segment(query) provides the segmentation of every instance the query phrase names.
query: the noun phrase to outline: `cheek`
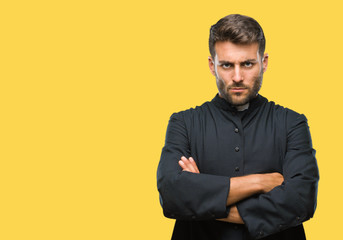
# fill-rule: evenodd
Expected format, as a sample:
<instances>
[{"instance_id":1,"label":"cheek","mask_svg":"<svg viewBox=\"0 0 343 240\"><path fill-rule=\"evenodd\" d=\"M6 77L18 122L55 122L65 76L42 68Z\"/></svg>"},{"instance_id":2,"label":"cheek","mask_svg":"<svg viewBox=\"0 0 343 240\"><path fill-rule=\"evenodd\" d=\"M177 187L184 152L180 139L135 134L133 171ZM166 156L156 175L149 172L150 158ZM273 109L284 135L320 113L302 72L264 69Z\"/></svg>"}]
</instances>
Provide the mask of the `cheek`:
<instances>
[{"instance_id":1,"label":"cheek","mask_svg":"<svg viewBox=\"0 0 343 240\"><path fill-rule=\"evenodd\" d=\"M226 89L227 85L224 80L218 77L216 77L216 82L217 86L220 91L224 91Z\"/></svg>"},{"instance_id":2,"label":"cheek","mask_svg":"<svg viewBox=\"0 0 343 240\"><path fill-rule=\"evenodd\" d=\"M259 71L255 71L253 72L247 73L245 77L246 83L247 84L252 86L259 77L260 76L260 72Z\"/></svg>"},{"instance_id":3,"label":"cheek","mask_svg":"<svg viewBox=\"0 0 343 240\"><path fill-rule=\"evenodd\" d=\"M217 78L218 78L227 85L230 83L230 78L231 80L230 74L227 72L221 71L217 71Z\"/></svg>"}]
</instances>

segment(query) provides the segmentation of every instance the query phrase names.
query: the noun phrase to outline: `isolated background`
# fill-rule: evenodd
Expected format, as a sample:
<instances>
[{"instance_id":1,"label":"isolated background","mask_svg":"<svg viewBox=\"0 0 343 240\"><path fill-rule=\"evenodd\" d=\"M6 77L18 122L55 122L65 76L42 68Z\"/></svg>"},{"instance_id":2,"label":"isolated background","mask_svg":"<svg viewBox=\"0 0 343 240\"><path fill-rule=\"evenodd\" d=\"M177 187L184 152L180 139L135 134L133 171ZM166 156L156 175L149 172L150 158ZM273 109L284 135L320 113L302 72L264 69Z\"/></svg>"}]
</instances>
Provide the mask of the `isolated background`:
<instances>
[{"instance_id":1,"label":"isolated background","mask_svg":"<svg viewBox=\"0 0 343 240\"><path fill-rule=\"evenodd\" d=\"M342 119L342 6L340 1L187 1L183 0L166 1L1 1L0 6L0 234L0 239L170 239L174 221L163 217L156 186L156 171L170 114L204 103L216 95L215 81L207 67L209 27L220 18L231 13L240 13L254 17L264 28L269 56L269 68L265 74L261 94L279 104L305 114L308 118L321 175L317 211L314 218L304 224L309 240L316 240L341 236L342 200L341 188L342 162L341 151Z\"/></svg>"}]
</instances>

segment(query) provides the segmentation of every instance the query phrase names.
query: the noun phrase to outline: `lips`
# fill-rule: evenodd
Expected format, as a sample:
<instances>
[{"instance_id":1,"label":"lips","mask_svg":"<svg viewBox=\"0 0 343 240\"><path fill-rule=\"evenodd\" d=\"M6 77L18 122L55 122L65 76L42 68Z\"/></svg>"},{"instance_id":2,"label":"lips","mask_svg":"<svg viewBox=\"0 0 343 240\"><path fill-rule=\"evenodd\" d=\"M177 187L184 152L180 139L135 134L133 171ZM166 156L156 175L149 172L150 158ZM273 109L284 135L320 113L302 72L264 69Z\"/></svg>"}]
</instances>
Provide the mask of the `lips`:
<instances>
[{"instance_id":1,"label":"lips","mask_svg":"<svg viewBox=\"0 0 343 240\"><path fill-rule=\"evenodd\" d=\"M242 92L246 90L246 88L239 88L233 87L235 88L229 88L230 91L237 92Z\"/></svg>"}]
</instances>

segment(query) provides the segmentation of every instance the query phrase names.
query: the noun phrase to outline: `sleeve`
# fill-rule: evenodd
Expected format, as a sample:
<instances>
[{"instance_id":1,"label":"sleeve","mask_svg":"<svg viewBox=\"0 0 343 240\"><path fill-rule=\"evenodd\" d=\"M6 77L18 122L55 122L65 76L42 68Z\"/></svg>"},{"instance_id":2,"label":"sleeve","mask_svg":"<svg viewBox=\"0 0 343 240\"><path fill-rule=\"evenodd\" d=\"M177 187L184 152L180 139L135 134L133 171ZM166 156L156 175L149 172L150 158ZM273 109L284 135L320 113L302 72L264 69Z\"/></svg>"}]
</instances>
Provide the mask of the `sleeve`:
<instances>
[{"instance_id":1,"label":"sleeve","mask_svg":"<svg viewBox=\"0 0 343 240\"><path fill-rule=\"evenodd\" d=\"M230 177L201 174L187 172L182 170L178 163L182 156L190 157L190 147L186 128L183 120L181 114L173 114L170 119L167 129L165 144L163 148L157 172L157 185L160 195L160 200L164 215L167 217L182 220L208 220L227 217L229 209L226 204L230 186Z\"/></svg>"},{"instance_id":2,"label":"sleeve","mask_svg":"<svg viewBox=\"0 0 343 240\"><path fill-rule=\"evenodd\" d=\"M271 191L265 194L258 195L244 200L237 204L238 210L251 236L256 239L270 235L298 225L312 217L316 208L316 203L319 174L317 164L315 157L315 151L312 147L312 143L306 116L297 114L295 121L293 120L287 131L287 148L283 163L283 172L284 180L283 184L275 188Z\"/></svg>"}]
</instances>

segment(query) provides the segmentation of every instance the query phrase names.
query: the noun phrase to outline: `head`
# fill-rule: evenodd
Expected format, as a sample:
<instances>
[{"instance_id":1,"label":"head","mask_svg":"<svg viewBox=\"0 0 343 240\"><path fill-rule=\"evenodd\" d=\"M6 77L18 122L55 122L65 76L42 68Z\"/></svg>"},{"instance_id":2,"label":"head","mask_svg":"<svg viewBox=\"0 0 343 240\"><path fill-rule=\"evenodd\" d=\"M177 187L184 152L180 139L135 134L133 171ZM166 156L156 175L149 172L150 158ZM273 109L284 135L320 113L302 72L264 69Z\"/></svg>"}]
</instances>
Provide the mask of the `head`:
<instances>
[{"instance_id":1,"label":"head","mask_svg":"<svg viewBox=\"0 0 343 240\"><path fill-rule=\"evenodd\" d=\"M265 39L263 31L257 21L249 17L236 14L225 17L219 20L216 24L212 26L210 31L209 46L210 51L209 64L211 72L216 78L219 95L230 103L235 106L239 106L247 104L250 100L256 97L261 87L263 74L266 70L268 62L268 55L264 54L265 46Z\"/></svg>"}]
</instances>

